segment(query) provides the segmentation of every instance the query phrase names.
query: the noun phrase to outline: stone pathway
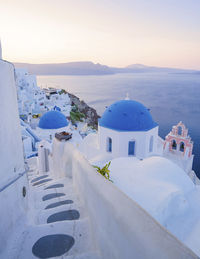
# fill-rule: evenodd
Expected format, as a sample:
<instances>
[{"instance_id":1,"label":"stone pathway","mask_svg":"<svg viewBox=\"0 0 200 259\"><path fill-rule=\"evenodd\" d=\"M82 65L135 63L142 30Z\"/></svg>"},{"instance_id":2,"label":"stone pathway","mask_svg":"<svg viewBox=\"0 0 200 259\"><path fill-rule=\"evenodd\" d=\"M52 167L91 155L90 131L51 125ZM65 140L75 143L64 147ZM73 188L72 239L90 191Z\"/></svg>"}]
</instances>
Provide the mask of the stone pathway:
<instances>
[{"instance_id":1,"label":"stone pathway","mask_svg":"<svg viewBox=\"0 0 200 259\"><path fill-rule=\"evenodd\" d=\"M72 180L67 178L55 179L50 174L42 175L38 175L35 165L30 165L30 169L28 174L29 182L29 211L27 216L29 219L29 223L21 234L19 240L15 240L14 248L11 251L15 251L15 255L11 255L9 259L19 259L24 258L28 259L37 258L90 259L100 259L100 258L94 249L94 244L91 237L89 219L87 213L83 205L74 192L73 187Z\"/></svg>"}]
</instances>

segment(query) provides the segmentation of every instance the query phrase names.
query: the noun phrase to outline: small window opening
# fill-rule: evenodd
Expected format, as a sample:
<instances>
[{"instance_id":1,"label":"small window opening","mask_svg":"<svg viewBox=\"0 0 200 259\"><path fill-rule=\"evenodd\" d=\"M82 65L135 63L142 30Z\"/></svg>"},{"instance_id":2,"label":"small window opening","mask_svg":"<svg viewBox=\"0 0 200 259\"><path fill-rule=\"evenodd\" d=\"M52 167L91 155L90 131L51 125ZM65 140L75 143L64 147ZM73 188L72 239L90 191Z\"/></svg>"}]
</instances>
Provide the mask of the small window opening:
<instances>
[{"instance_id":1,"label":"small window opening","mask_svg":"<svg viewBox=\"0 0 200 259\"><path fill-rule=\"evenodd\" d=\"M176 150L177 146L177 144L175 140L173 140L172 143L172 149Z\"/></svg>"},{"instance_id":2,"label":"small window opening","mask_svg":"<svg viewBox=\"0 0 200 259\"><path fill-rule=\"evenodd\" d=\"M179 126L178 129L178 135L182 135L182 127Z\"/></svg>"},{"instance_id":3,"label":"small window opening","mask_svg":"<svg viewBox=\"0 0 200 259\"><path fill-rule=\"evenodd\" d=\"M149 144L149 152L152 152L153 150L153 136L151 136Z\"/></svg>"},{"instance_id":4,"label":"small window opening","mask_svg":"<svg viewBox=\"0 0 200 259\"><path fill-rule=\"evenodd\" d=\"M184 143L182 141L180 144L180 151L183 152L184 152Z\"/></svg>"},{"instance_id":5,"label":"small window opening","mask_svg":"<svg viewBox=\"0 0 200 259\"><path fill-rule=\"evenodd\" d=\"M109 137L107 140L107 152L112 152L112 139Z\"/></svg>"},{"instance_id":6,"label":"small window opening","mask_svg":"<svg viewBox=\"0 0 200 259\"><path fill-rule=\"evenodd\" d=\"M128 155L134 156L135 154L135 141L129 141L128 151Z\"/></svg>"}]
</instances>

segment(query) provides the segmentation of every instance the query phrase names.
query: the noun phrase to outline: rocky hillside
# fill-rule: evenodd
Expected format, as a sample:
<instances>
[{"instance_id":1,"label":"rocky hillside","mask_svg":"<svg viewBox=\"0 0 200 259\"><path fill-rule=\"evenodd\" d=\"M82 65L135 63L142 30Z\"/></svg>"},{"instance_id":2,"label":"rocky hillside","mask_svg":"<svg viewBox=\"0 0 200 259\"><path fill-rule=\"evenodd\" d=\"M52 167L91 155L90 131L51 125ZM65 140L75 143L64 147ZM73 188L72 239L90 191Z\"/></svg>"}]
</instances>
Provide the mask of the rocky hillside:
<instances>
[{"instance_id":1,"label":"rocky hillside","mask_svg":"<svg viewBox=\"0 0 200 259\"><path fill-rule=\"evenodd\" d=\"M86 121L88 125L97 130L98 126L98 118L100 118L100 117L97 113L95 109L89 106L83 101L81 100L76 96L70 93L68 93L69 96L71 101L71 105L76 105L78 107L79 111L85 115L85 121Z\"/></svg>"}]
</instances>

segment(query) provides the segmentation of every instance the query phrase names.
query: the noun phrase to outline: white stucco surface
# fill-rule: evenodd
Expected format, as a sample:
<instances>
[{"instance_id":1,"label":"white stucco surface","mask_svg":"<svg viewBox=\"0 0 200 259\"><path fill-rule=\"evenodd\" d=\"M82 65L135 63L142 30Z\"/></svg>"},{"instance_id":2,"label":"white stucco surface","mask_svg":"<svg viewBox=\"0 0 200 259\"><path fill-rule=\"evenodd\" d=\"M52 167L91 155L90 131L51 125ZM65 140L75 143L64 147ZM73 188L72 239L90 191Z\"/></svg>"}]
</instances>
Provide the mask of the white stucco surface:
<instances>
[{"instance_id":1,"label":"white stucco surface","mask_svg":"<svg viewBox=\"0 0 200 259\"><path fill-rule=\"evenodd\" d=\"M103 153L104 152L101 152L99 145L99 141L98 134L96 133L90 133L81 141L79 145L79 149L84 155L88 160Z\"/></svg>"},{"instance_id":2,"label":"white stucco surface","mask_svg":"<svg viewBox=\"0 0 200 259\"><path fill-rule=\"evenodd\" d=\"M53 148L53 152L60 149L59 157L57 157L59 166L58 170L63 170L62 173L67 176L70 174L72 176L74 187L82 200L89 213L93 235L96 245L100 250L102 258L116 258L120 259L124 258L129 259L135 258L139 259L152 258L165 258L173 259L180 258L198 258L193 252L172 235L156 221L143 209L134 201L121 191L112 183L104 179L101 175L97 174L85 158L69 143L61 143L55 140L54 144L56 148ZM65 167L66 163L69 166Z\"/></svg>"},{"instance_id":3,"label":"white stucco surface","mask_svg":"<svg viewBox=\"0 0 200 259\"><path fill-rule=\"evenodd\" d=\"M109 136L112 140L112 153L113 157L121 157L128 156L128 145L129 141L135 141L135 156L140 159L142 159L156 153L157 151L158 126L148 131L132 131L124 132L112 130L104 127L99 127L98 133L99 135L99 140L100 148L102 152L106 152L107 143L107 139ZM150 139L152 135L153 139L153 148L152 152L149 151Z\"/></svg>"},{"instance_id":4,"label":"white stucco surface","mask_svg":"<svg viewBox=\"0 0 200 259\"><path fill-rule=\"evenodd\" d=\"M200 188L193 183L188 175L184 171L184 170L166 158L156 156L142 160L127 158L119 158L111 160L110 171L111 178L116 186L118 187L132 199L137 202L159 222L178 238L198 254L200 255L200 242L198 242L200 233L199 225L200 213L200 209L199 194Z\"/></svg>"},{"instance_id":5,"label":"white stucco surface","mask_svg":"<svg viewBox=\"0 0 200 259\"><path fill-rule=\"evenodd\" d=\"M0 60L0 94L1 98L0 105L1 114L0 133L0 162L1 168L0 173L1 183L5 181L11 177L15 175L15 173L19 173L23 172L24 168L23 153L23 148L21 136L21 131L19 118L18 113L17 101L17 97L14 73L14 66L10 63Z\"/></svg>"},{"instance_id":6,"label":"white stucco surface","mask_svg":"<svg viewBox=\"0 0 200 259\"><path fill-rule=\"evenodd\" d=\"M10 63L0 60L0 94L1 98L0 105L1 114L0 133L0 209L0 258L4 258L1 256L3 250L9 249L9 241L12 236L14 231L20 226L23 231L23 224L26 220L25 216L28 208L27 200L28 194L23 198L22 191L23 187L27 187L27 180L26 175L20 176L24 171L23 148L17 103L17 98L14 71L14 66Z\"/></svg>"},{"instance_id":7,"label":"white stucco surface","mask_svg":"<svg viewBox=\"0 0 200 259\"><path fill-rule=\"evenodd\" d=\"M155 155L162 155L162 148L160 144L160 139L158 135L158 126L148 131L144 132L122 132L113 130L99 126L98 133L92 133L85 137L80 143L78 148L81 152L91 163L100 164L107 161L120 157L136 157L139 159L143 159L143 158ZM135 156L129 156L128 152L129 148L129 141L135 141ZM107 147L108 146L107 142L109 137L112 139L112 152L108 152ZM152 136L153 138L152 150L150 153L150 140Z\"/></svg>"}]
</instances>

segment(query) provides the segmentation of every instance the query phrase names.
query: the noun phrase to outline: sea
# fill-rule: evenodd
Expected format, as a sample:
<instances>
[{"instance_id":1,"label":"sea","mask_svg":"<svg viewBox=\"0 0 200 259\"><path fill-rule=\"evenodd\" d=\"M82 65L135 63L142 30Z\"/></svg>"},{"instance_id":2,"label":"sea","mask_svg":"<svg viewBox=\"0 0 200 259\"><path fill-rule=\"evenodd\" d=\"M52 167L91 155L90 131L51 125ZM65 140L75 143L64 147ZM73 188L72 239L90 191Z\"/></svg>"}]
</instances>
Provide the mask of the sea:
<instances>
[{"instance_id":1,"label":"sea","mask_svg":"<svg viewBox=\"0 0 200 259\"><path fill-rule=\"evenodd\" d=\"M200 178L200 74L190 73L151 73L141 72L139 73L133 73L129 74L125 73L120 74L91 76L37 76L37 82L40 87L53 87L66 90L67 91L74 94L91 106L95 108L100 116L102 115L107 106L118 100L125 98L128 94L129 98L143 103L150 111L154 119L159 125L159 135L163 138L169 133L173 125L175 125L181 120L189 130L189 134L194 142L194 146L193 150L194 158L193 168L199 178Z\"/></svg>"}]
</instances>

